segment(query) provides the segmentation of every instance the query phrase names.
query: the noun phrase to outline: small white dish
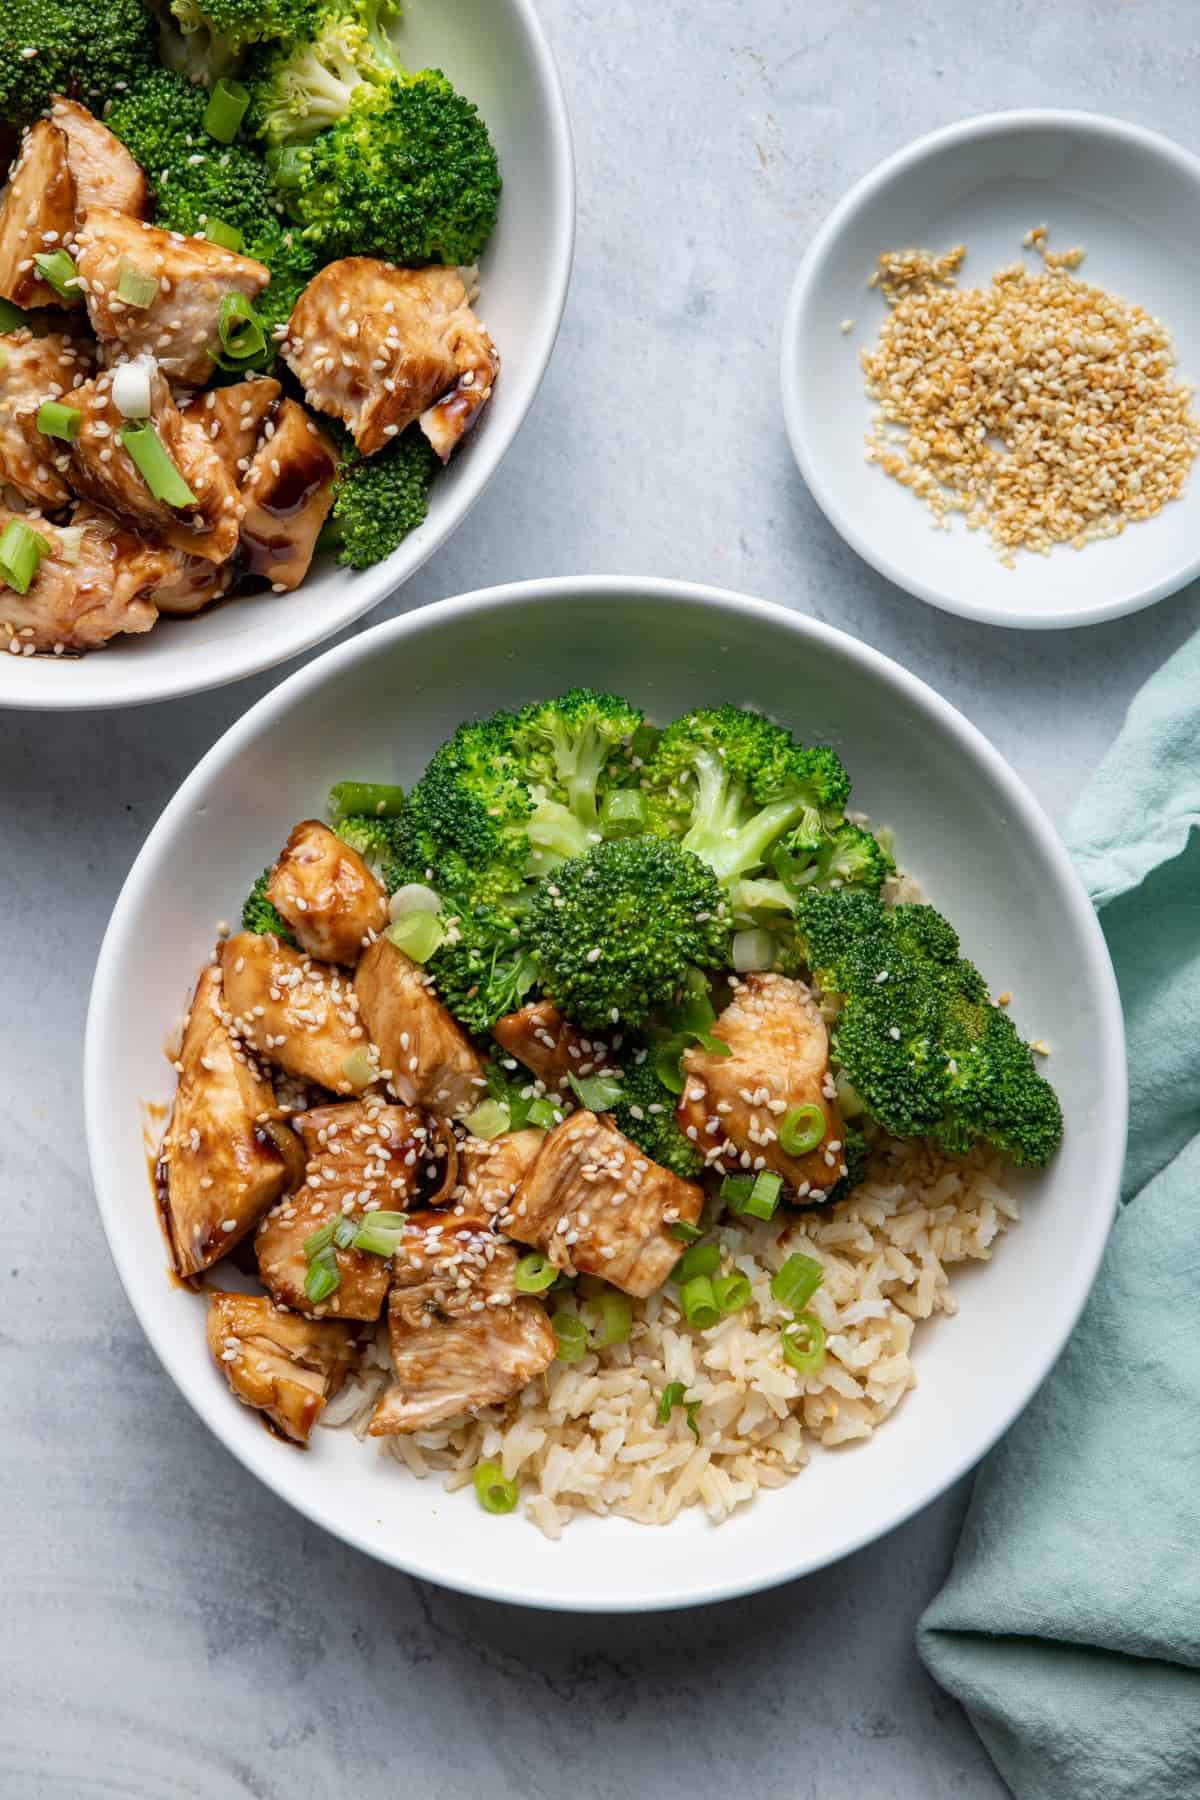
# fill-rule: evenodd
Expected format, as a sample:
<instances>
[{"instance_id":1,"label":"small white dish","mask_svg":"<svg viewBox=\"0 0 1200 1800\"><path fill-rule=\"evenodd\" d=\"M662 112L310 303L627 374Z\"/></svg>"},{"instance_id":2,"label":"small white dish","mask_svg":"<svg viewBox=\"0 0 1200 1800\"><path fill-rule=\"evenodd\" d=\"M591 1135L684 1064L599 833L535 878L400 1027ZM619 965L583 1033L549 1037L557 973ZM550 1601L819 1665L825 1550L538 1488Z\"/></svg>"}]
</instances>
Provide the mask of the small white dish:
<instances>
[{"instance_id":1,"label":"small white dish","mask_svg":"<svg viewBox=\"0 0 1200 1800\"><path fill-rule=\"evenodd\" d=\"M265 696L206 755L160 816L119 895L99 958L88 1016L84 1087L89 1152L101 1217L125 1291L164 1366L203 1419L251 1472L316 1523L386 1563L448 1586L510 1602L570 1610L629 1611L698 1604L777 1584L839 1558L891 1529L959 1478L1012 1422L1056 1361L1092 1284L1113 1215L1125 1138L1126 1097L1121 1009L1103 937L1067 852L1034 800L992 746L946 702L901 668L852 638L785 609L727 592L675 582L581 577L523 583L446 601L387 622L322 655ZM557 692L580 680L626 693L662 722L695 705L731 699L759 706L844 755L857 803L894 827L901 856L960 928L965 950L997 988L1012 988L1019 1027L1047 1039L1068 1125L1063 1149L1046 1172L1018 1185L1024 1215L987 1267L955 1272L960 1314L922 1326L913 1350L919 1385L867 1445L814 1454L810 1468L715 1529L694 1508L663 1529L585 1515L553 1544L522 1518L497 1519L481 1511L470 1488L447 1496L438 1477L418 1481L347 1431L319 1431L307 1455L279 1442L230 1393L205 1347L205 1304L171 1279L148 1172L142 1105L169 1103L175 1080L163 1050L216 935L296 820L311 815L338 777L412 781L461 719Z\"/></svg>"},{"instance_id":2,"label":"small white dish","mask_svg":"<svg viewBox=\"0 0 1200 1800\"><path fill-rule=\"evenodd\" d=\"M409 0L397 38L407 67L440 67L479 107L495 142L505 182L498 223L482 259L479 310L499 349L503 367L492 400L461 450L434 481L427 518L386 561L360 573L341 567L327 554L295 593L244 595L219 604L191 619L161 619L147 635L117 639L106 649L77 658L0 656L0 708L52 711L122 707L167 700L237 681L292 658L345 628L406 582L452 534L495 474L532 405L555 344L571 273L575 223L575 174L570 128L559 76L533 0L459 0L452 6Z\"/></svg>"},{"instance_id":3,"label":"small white dish","mask_svg":"<svg viewBox=\"0 0 1200 1800\"><path fill-rule=\"evenodd\" d=\"M795 280L787 310L782 351L783 404L791 443L805 481L830 522L859 554L900 588L947 611L997 625L1030 628L1081 626L1135 611L1177 590L1200 573L1200 470L1195 470L1182 496L1153 519L1077 552L1063 545L1046 557L1019 552L1015 569L1004 566L982 529L973 533L957 518L949 531L935 529L927 506L864 459L864 441L874 408L864 389L859 350L875 343L887 305L866 283L882 251L914 245L939 253L966 243L960 286L988 286L994 271L1022 257L1040 267L1036 253L1023 251L1023 238L1035 225L1048 225L1050 250L1084 247L1080 278L1142 305L1172 331L1182 381L1200 381L1200 313L1194 301L1200 278L1200 160L1155 133L1098 114L1024 110L973 118L925 136L879 165L843 199L812 241Z\"/></svg>"}]
</instances>

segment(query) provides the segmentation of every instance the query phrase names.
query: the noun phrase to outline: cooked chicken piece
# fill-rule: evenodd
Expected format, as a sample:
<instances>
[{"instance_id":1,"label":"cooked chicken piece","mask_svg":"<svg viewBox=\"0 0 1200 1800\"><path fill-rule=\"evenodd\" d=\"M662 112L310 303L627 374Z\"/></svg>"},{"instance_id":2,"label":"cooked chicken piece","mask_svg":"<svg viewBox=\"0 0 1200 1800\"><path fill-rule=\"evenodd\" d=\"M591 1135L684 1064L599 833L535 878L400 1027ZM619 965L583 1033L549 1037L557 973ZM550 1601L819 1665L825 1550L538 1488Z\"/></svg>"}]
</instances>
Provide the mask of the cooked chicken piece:
<instances>
[{"instance_id":1,"label":"cooked chicken piece","mask_svg":"<svg viewBox=\"0 0 1200 1800\"><path fill-rule=\"evenodd\" d=\"M364 1023L372 1043L377 1047L384 1076L394 1093L407 1104L416 1104L439 1115L453 1117L469 1110L480 1097L485 1085L480 1057L461 1028L433 992L430 978L385 936L376 939L359 961L354 983Z\"/></svg>"},{"instance_id":2,"label":"cooked chicken piece","mask_svg":"<svg viewBox=\"0 0 1200 1800\"><path fill-rule=\"evenodd\" d=\"M81 218L91 207L105 207L143 220L151 210L151 191L141 168L118 138L83 106L62 96L53 96L50 119L66 139L68 164L73 181L76 215Z\"/></svg>"},{"instance_id":3,"label":"cooked chicken piece","mask_svg":"<svg viewBox=\"0 0 1200 1800\"><path fill-rule=\"evenodd\" d=\"M13 517L19 517L51 545L51 554L43 559L26 594L0 584L0 653L16 644L23 653L54 649L80 651L97 649L120 633L144 633L154 625L158 612L149 597L157 586L157 553L113 522L77 508L71 528L63 528L31 513L16 515L0 506L0 532Z\"/></svg>"},{"instance_id":4,"label":"cooked chicken piece","mask_svg":"<svg viewBox=\"0 0 1200 1800\"><path fill-rule=\"evenodd\" d=\"M81 291L68 301L40 276L33 259L36 254L73 249L75 234L74 189L68 164L67 139L50 121L41 118L27 131L0 205L0 295L23 307L76 306L83 300Z\"/></svg>"},{"instance_id":5,"label":"cooked chicken piece","mask_svg":"<svg viewBox=\"0 0 1200 1800\"><path fill-rule=\"evenodd\" d=\"M332 443L295 400L285 399L265 429L242 490L245 511L241 526L241 550L248 571L269 582L275 592L295 590L305 578L315 550L316 542L332 505L338 454Z\"/></svg>"},{"instance_id":6,"label":"cooked chicken piece","mask_svg":"<svg viewBox=\"0 0 1200 1800\"><path fill-rule=\"evenodd\" d=\"M75 405L73 393L91 374L93 348L85 342L55 333L40 338L24 327L0 339L0 485L12 486L24 499L52 510L67 504L72 495L58 465L66 466L69 452L65 442L44 436L36 427L37 412L45 400L60 400Z\"/></svg>"},{"instance_id":7,"label":"cooked chicken piece","mask_svg":"<svg viewBox=\"0 0 1200 1800\"><path fill-rule=\"evenodd\" d=\"M193 615L227 590L236 572L232 564L221 566L202 558L189 555L151 539L139 537L106 512L93 508L86 502L77 502L71 519L72 526L89 526L94 533L110 540L121 586L154 604L159 614Z\"/></svg>"},{"instance_id":8,"label":"cooked chicken piece","mask_svg":"<svg viewBox=\"0 0 1200 1800\"><path fill-rule=\"evenodd\" d=\"M549 1000L529 1004L497 1021L492 1034L500 1045L529 1069L551 1095L569 1091L569 1076L583 1077L607 1070L611 1067L611 1049L603 1040L586 1036L567 1020Z\"/></svg>"},{"instance_id":9,"label":"cooked chicken piece","mask_svg":"<svg viewBox=\"0 0 1200 1800\"><path fill-rule=\"evenodd\" d=\"M196 394L181 409L183 417L203 429L213 450L221 459L234 485L240 488L246 479L255 449L282 391L278 380L259 374L221 388L211 388Z\"/></svg>"},{"instance_id":10,"label":"cooked chicken piece","mask_svg":"<svg viewBox=\"0 0 1200 1800\"><path fill-rule=\"evenodd\" d=\"M305 1159L299 1140L280 1122L270 1081L226 1028L220 977L211 964L200 977L183 1037L179 1082L156 1170L160 1206L177 1274L188 1277L222 1259L285 1191L300 1181Z\"/></svg>"},{"instance_id":11,"label":"cooked chicken piece","mask_svg":"<svg viewBox=\"0 0 1200 1800\"><path fill-rule=\"evenodd\" d=\"M400 269L373 258L352 257L324 267L302 293L291 316L284 354L304 388L308 405L338 417L349 427L362 454L371 455L417 419L444 461L490 395L500 362L488 335L471 310L461 278L452 268Z\"/></svg>"},{"instance_id":12,"label":"cooked chicken piece","mask_svg":"<svg viewBox=\"0 0 1200 1800\"><path fill-rule=\"evenodd\" d=\"M304 1242L333 1218L360 1220L374 1211L403 1211L416 1193L427 1190L447 1152L444 1142L415 1111L373 1101L321 1107L292 1119L309 1155L305 1184L275 1207L260 1224L256 1244L261 1280L276 1299L302 1313L365 1320L378 1319L392 1273L390 1260L368 1251L332 1246L341 1283L328 1300L315 1308L303 1289L308 1268Z\"/></svg>"},{"instance_id":13,"label":"cooked chicken piece","mask_svg":"<svg viewBox=\"0 0 1200 1800\"><path fill-rule=\"evenodd\" d=\"M117 435L127 422L113 403L113 373L107 370L74 391L71 404L81 407L84 414L71 450L69 478L75 488L98 505L119 516L141 532L157 537L176 549L219 564L228 561L236 548L238 532L238 492L202 428L181 416L160 368L151 373L151 421L169 457L197 500L195 506L179 510L157 500Z\"/></svg>"},{"instance_id":14,"label":"cooked chicken piece","mask_svg":"<svg viewBox=\"0 0 1200 1800\"><path fill-rule=\"evenodd\" d=\"M355 1361L356 1345L351 1330L340 1322L304 1320L277 1307L268 1297L212 1290L206 1329L210 1351L235 1395L246 1404L263 1412L280 1433L304 1447L329 1399L338 1391Z\"/></svg>"},{"instance_id":15,"label":"cooked chicken piece","mask_svg":"<svg viewBox=\"0 0 1200 1800\"><path fill-rule=\"evenodd\" d=\"M843 1154L845 1132L829 1069L827 1030L819 1009L805 985L772 973L753 973L742 978L711 1031L730 1045L731 1056L713 1057L694 1044L682 1056L687 1085L676 1112L681 1124L716 1168L774 1170L800 1198L822 1199L847 1171ZM779 1122L791 1109L807 1103L820 1107L826 1119L825 1137L818 1148L800 1157L787 1155L778 1141Z\"/></svg>"},{"instance_id":16,"label":"cooked chicken piece","mask_svg":"<svg viewBox=\"0 0 1200 1800\"><path fill-rule=\"evenodd\" d=\"M360 1005L350 975L338 967L317 961L275 938L242 931L220 946L226 998L235 1033L260 1055L296 1077L344 1095L362 1094L379 1080L377 1062L360 1019Z\"/></svg>"},{"instance_id":17,"label":"cooked chicken piece","mask_svg":"<svg viewBox=\"0 0 1200 1800\"><path fill-rule=\"evenodd\" d=\"M388 1326L395 1380L384 1392L368 1427L373 1436L413 1432L506 1400L549 1366L557 1352L556 1336L541 1301L516 1291L514 1276L518 1253L492 1234L486 1220L435 1212L410 1214L408 1228L393 1259L394 1271L388 1306Z\"/></svg>"},{"instance_id":18,"label":"cooked chicken piece","mask_svg":"<svg viewBox=\"0 0 1200 1800\"><path fill-rule=\"evenodd\" d=\"M386 891L357 851L345 843L323 823L310 819L295 826L271 875L266 894L288 924L301 947L311 955L334 963L355 964L373 935L383 930L388 919Z\"/></svg>"},{"instance_id":19,"label":"cooked chicken piece","mask_svg":"<svg viewBox=\"0 0 1200 1800\"><path fill-rule=\"evenodd\" d=\"M209 347L220 344L218 326L222 299L234 292L253 301L270 282L270 271L258 262L201 239L158 229L110 208L96 206L89 211L77 234L77 264L83 280L90 319L110 361L123 351L130 357L150 352L172 382L201 386L211 378L214 364ZM148 307L138 307L120 300L117 290L123 271L131 269L157 278L159 292Z\"/></svg>"},{"instance_id":20,"label":"cooked chicken piece","mask_svg":"<svg viewBox=\"0 0 1200 1800\"><path fill-rule=\"evenodd\" d=\"M669 1228L680 1221L694 1225L703 1207L703 1190L655 1164L606 1119L581 1109L547 1135L539 1155L518 1188L512 1206L498 1218L498 1227L517 1240L534 1246L567 1274L592 1273L635 1296L648 1296L664 1283L681 1252Z\"/></svg>"},{"instance_id":21,"label":"cooked chicken piece","mask_svg":"<svg viewBox=\"0 0 1200 1800\"><path fill-rule=\"evenodd\" d=\"M500 1135L490 1141L468 1136L459 1149L458 1180L448 1195L452 1204L464 1206L469 1213L493 1216L510 1204L520 1183L539 1153L546 1138L543 1131L530 1128Z\"/></svg>"}]
</instances>

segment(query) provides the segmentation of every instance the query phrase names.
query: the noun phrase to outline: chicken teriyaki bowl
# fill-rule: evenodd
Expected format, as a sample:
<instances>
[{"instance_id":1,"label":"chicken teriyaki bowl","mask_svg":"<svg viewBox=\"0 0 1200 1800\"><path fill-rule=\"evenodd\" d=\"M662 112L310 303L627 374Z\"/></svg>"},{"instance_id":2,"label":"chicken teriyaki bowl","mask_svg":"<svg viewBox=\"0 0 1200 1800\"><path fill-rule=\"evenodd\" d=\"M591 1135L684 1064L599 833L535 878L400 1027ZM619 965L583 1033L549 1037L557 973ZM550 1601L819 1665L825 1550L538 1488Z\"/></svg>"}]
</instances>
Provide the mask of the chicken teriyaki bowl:
<instances>
[{"instance_id":1,"label":"chicken teriyaki bowl","mask_svg":"<svg viewBox=\"0 0 1200 1800\"><path fill-rule=\"evenodd\" d=\"M174 1272L204 1299L210 1356L232 1392L283 1437L321 1456L326 1427L358 1433L411 1475L471 1489L486 1513L522 1512L552 1538L582 1509L659 1525L696 1506L717 1522L803 1471L813 1451L871 1437L915 1385L923 1321L956 1311L951 1267L988 1258L1018 1212L1012 1171L1050 1165L1064 1135L1061 1106L1003 991L993 998L950 923L903 870L903 847L854 808L842 757L759 711L725 702L654 720L619 694L580 687L461 724L406 790L353 767L277 847L201 974L172 1055L179 1081L155 1161L157 1198Z\"/></svg>"}]
</instances>

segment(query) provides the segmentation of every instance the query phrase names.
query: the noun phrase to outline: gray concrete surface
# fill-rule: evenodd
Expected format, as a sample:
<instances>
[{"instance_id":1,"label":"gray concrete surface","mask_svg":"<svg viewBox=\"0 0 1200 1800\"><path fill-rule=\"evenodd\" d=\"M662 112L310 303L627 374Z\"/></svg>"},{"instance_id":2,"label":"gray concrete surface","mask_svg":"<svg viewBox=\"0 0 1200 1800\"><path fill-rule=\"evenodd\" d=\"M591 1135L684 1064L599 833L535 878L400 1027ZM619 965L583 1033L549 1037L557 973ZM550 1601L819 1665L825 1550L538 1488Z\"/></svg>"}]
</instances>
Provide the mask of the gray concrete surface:
<instances>
[{"instance_id":1,"label":"gray concrete surface","mask_svg":"<svg viewBox=\"0 0 1200 1800\"><path fill-rule=\"evenodd\" d=\"M156 1364L117 1285L92 1206L80 1113L81 1036L91 968L112 901L145 832L194 760L277 676L168 708L48 721L10 714L0 726L0 890L11 946L0 972L6 1126L0 1144L5 1225L0 1322L1 1795L7 1800L82 1800L86 1796L318 1797L347 1794L704 1800L742 1790L762 1800L989 1800L1004 1792L965 1719L926 1679L912 1652L913 1624L949 1561L966 1491L959 1489L885 1541L824 1574L771 1595L678 1619L570 1620L502 1609L417 1586L319 1535L245 1475L199 1425ZM808 236L843 190L879 158L935 124L994 107L1061 103L1116 112L1197 145L1194 16L1185 1L987 5L839 0L542 0L573 108L580 172L579 254L558 355L533 413L497 481L452 543L377 617L481 584L537 574L608 570L710 579L789 603L872 641L936 685L990 735L1061 818L1143 680L1196 625L1196 589L1130 621L1078 634L1010 635L952 620L907 599L863 566L825 524L799 482L783 435L775 372L785 289Z\"/></svg>"}]
</instances>

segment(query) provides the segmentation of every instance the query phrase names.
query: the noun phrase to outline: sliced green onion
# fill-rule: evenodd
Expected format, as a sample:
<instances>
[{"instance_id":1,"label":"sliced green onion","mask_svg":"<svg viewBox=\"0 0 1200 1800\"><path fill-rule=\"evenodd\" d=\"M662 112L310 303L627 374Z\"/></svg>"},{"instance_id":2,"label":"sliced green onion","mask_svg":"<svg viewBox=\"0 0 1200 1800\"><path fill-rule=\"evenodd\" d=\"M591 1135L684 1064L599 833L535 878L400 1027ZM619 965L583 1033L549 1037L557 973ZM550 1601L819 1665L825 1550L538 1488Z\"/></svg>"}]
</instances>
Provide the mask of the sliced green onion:
<instances>
[{"instance_id":1,"label":"sliced green onion","mask_svg":"<svg viewBox=\"0 0 1200 1800\"><path fill-rule=\"evenodd\" d=\"M59 559L68 566L76 566L80 559L84 534L84 527L80 526L61 527L59 532L58 551Z\"/></svg>"},{"instance_id":2,"label":"sliced green onion","mask_svg":"<svg viewBox=\"0 0 1200 1800\"><path fill-rule=\"evenodd\" d=\"M774 961L775 953L774 940L771 933L762 927L737 931L731 941L731 959L734 970L740 974L770 969Z\"/></svg>"},{"instance_id":3,"label":"sliced green onion","mask_svg":"<svg viewBox=\"0 0 1200 1800\"><path fill-rule=\"evenodd\" d=\"M250 102L250 97L245 85L223 77L215 84L203 116L203 126L207 133L219 142L226 144L234 141Z\"/></svg>"},{"instance_id":4,"label":"sliced green onion","mask_svg":"<svg viewBox=\"0 0 1200 1800\"><path fill-rule=\"evenodd\" d=\"M512 1512L517 1505L519 1494L518 1485L504 1477L502 1466L494 1461L479 1463L474 1470L473 1481L479 1503L485 1511L495 1515L503 1515Z\"/></svg>"},{"instance_id":5,"label":"sliced green onion","mask_svg":"<svg viewBox=\"0 0 1200 1800\"><path fill-rule=\"evenodd\" d=\"M722 1183L721 1196L736 1215L746 1215L763 1220L771 1219L778 1207L782 1190L782 1179L778 1174L764 1170L755 1175L728 1176Z\"/></svg>"},{"instance_id":6,"label":"sliced green onion","mask_svg":"<svg viewBox=\"0 0 1200 1800\"><path fill-rule=\"evenodd\" d=\"M825 1113L821 1106L814 1103L807 1103L791 1108L784 1116L779 1127L779 1144L788 1156L802 1156L816 1149L824 1139L827 1123Z\"/></svg>"},{"instance_id":7,"label":"sliced green onion","mask_svg":"<svg viewBox=\"0 0 1200 1800\"><path fill-rule=\"evenodd\" d=\"M223 295L218 315L218 334L222 348L227 356L240 363L252 358L262 351L266 343L266 334L262 323L247 297L238 291Z\"/></svg>"},{"instance_id":8,"label":"sliced green onion","mask_svg":"<svg viewBox=\"0 0 1200 1800\"><path fill-rule=\"evenodd\" d=\"M304 1239L303 1248L306 1259L312 1260L333 1244L338 1222L338 1219L331 1219L323 1226Z\"/></svg>"},{"instance_id":9,"label":"sliced green onion","mask_svg":"<svg viewBox=\"0 0 1200 1800\"><path fill-rule=\"evenodd\" d=\"M511 1119L508 1107L495 1099L485 1099L463 1118L463 1123L474 1136L489 1141L508 1131L511 1125Z\"/></svg>"},{"instance_id":10,"label":"sliced green onion","mask_svg":"<svg viewBox=\"0 0 1200 1800\"><path fill-rule=\"evenodd\" d=\"M158 278L123 256L118 266L117 297L126 304L138 310L145 310L151 306L159 294Z\"/></svg>"},{"instance_id":11,"label":"sliced green onion","mask_svg":"<svg viewBox=\"0 0 1200 1800\"><path fill-rule=\"evenodd\" d=\"M219 219L210 218L206 220L204 231L205 239L233 252L240 252L244 245L244 238L241 231Z\"/></svg>"},{"instance_id":12,"label":"sliced green onion","mask_svg":"<svg viewBox=\"0 0 1200 1800\"><path fill-rule=\"evenodd\" d=\"M597 1113L607 1111L620 1102L624 1091L620 1080L612 1076L600 1075L578 1078L573 1072L568 1075L569 1084L583 1108Z\"/></svg>"},{"instance_id":13,"label":"sliced green onion","mask_svg":"<svg viewBox=\"0 0 1200 1800\"><path fill-rule=\"evenodd\" d=\"M608 839L642 834L646 829L647 808L644 796L639 789L622 789L608 793L603 800L600 811L600 826L602 834Z\"/></svg>"},{"instance_id":14,"label":"sliced green onion","mask_svg":"<svg viewBox=\"0 0 1200 1800\"><path fill-rule=\"evenodd\" d=\"M823 1281L823 1265L805 1254L792 1253L772 1279L770 1291L773 1298L782 1305L798 1312L804 1308Z\"/></svg>"},{"instance_id":15,"label":"sliced green onion","mask_svg":"<svg viewBox=\"0 0 1200 1800\"><path fill-rule=\"evenodd\" d=\"M336 1248L347 1249L353 1244L358 1231L358 1222L351 1217L345 1215L335 1223L333 1241Z\"/></svg>"},{"instance_id":16,"label":"sliced green onion","mask_svg":"<svg viewBox=\"0 0 1200 1800\"><path fill-rule=\"evenodd\" d=\"M780 1334L781 1347L784 1360L797 1372L805 1376L815 1374L823 1367L825 1359L826 1334L819 1320L811 1313L806 1312L782 1327Z\"/></svg>"},{"instance_id":17,"label":"sliced green onion","mask_svg":"<svg viewBox=\"0 0 1200 1800\"><path fill-rule=\"evenodd\" d=\"M552 1130L563 1118L562 1109L546 1097L536 1097L527 1104L526 1119L528 1124L542 1130Z\"/></svg>"},{"instance_id":18,"label":"sliced green onion","mask_svg":"<svg viewBox=\"0 0 1200 1800\"><path fill-rule=\"evenodd\" d=\"M333 1247L329 1245L310 1261L304 1282L304 1292L309 1301L315 1305L327 1299L340 1286L340 1276Z\"/></svg>"},{"instance_id":19,"label":"sliced green onion","mask_svg":"<svg viewBox=\"0 0 1200 1800\"><path fill-rule=\"evenodd\" d=\"M751 1283L745 1275L739 1272L734 1272L727 1276L721 1277L713 1282L713 1291L716 1302L723 1315L739 1312L749 1304L752 1296Z\"/></svg>"},{"instance_id":20,"label":"sliced green onion","mask_svg":"<svg viewBox=\"0 0 1200 1800\"><path fill-rule=\"evenodd\" d=\"M415 962L423 964L434 954L444 940L444 930L437 915L426 911L417 911L404 915L388 927L386 936Z\"/></svg>"},{"instance_id":21,"label":"sliced green onion","mask_svg":"<svg viewBox=\"0 0 1200 1800\"><path fill-rule=\"evenodd\" d=\"M530 1294L542 1293L553 1285L559 1272L548 1259L538 1253L531 1253L521 1257L517 1263L514 1275L515 1286L519 1292Z\"/></svg>"},{"instance_id":22,"label":"sliced green onion","mask_svg":"<svg viewBox=\"0 0 1200 1800\"><path fill-rule=\"evenodd\" d=\"M8 333L20 329L29 324L29 315L22 309L6 299L0 298L0 333Z\"/></svg>"},{"instance_id":23,"label":"sliced green onion","mask_svg":"<svg viewBox=\"0 0 1200 1800\"><path fill-rule=\"evenodd\" d=\"M401 1211L380 1209L365 1214L361 1222L370 1224L388 1232L402 1232L406 1229L408 1221L406 1214Z\"/></svg>"},{"instance_id":24,"label":"sliced green onion","mask_svg":"<svg viewBox=\"0 0 1200 1800\"><path fill-rule=\"evenodd\" d=\"M741 1212L752 1191L754 1183L753 1176L746 1174L731 1174L724 1177L718 1195L734 1212Z\"/></svg>"},{"instance_id":25,"label":"sliced green onion","mask_svg":"<svg viewBox=\"0 0 1200 1800\"><path fill-rule=\"evenodd\" d=\"M334 825L353 815L371 815L381 817L397 817L402 814L404 802L404 789L395 785L347 780L335 784L330 791L328 802L328 813Z\"/></svg>"},{"instance_id":26,"label":"sliced green onion","mask_svg":"<svg viewBox=\"0 0 1200 1800\"><path fill-rule=\"evenodd\" d=\"M351 1242L354 1249L387 1259L394 1255L406 1230L406 1216L402 1213L381 1210L366 1214L358 1224Z\"/></svg>"},{"instance_id":27,"label":"sliced green onion","mask_svg":"<svg viewBox=\"0 0 1200 1800\"><path fill-rule=\"evenodd\" d=\"M342 1064L342 1072L345 1079L356 1089L362 1089L371 1085L376 1076L377 1067L370 1050L364 1045L358 1045L344 1057Z\"/></svg>"},{"instance_id":28,"label":"sliced green onion","mask_svg":"<svg viewBox=\"0 0 1200 1800\"><path fill-rule=\"evenodd\" d=\"M71 257L65 250L59 249L51 252L42 252L34 255L33 262L43 280L64 300L71 300L79 296L77 267Z\"/></svg>"},{"instance_id":29,"label":"sliced green onion","mask_svg":"<svg viewBox=\"0 0 1200 1800\"><path fill-rule=\"evenodd\" d=\"M592 1347L599 1349L629 1340L632 1328L632 1306L628 1296L610 1290L602 1293L594 1302L601 1316L600 1328L591 1338Z\"/></svg>"},{"instance_id":30,"label":"sliced green onion","mask_svg":"<svg viewBox=\"0 0 1200 1800\"><path fill-rule=\"evenodd\" d=\"M584 1321L576 1315L560 1310L552 1316L551 1323L557 1338L557 1360L572 1364L582 1359L588 1348L588 1332Z\"/></svg>"},{"instance_id":31,"label":"sliced green onion","mask_svg":"<svg viewBox=\"0 0 1200 1800\"><path fill-rule=\"evenodd\" d=\"M680 1290L680 1301L688 1323L696 1329L705 1330L718 1322L720 1310L715 1297L712 1283L708 1276L701 1274L683 1283Z\"/></svg>"},{"instance_id":32,"label":"sliced green onion","mask_svg":"<svg viewBox=\"0 0 1200 1800\"><path fill-rule=\"evenodd\" d=\"M34 579L42 560L51 553L52 547L49 541L20 520L12 519L0 535L0 578L18 593L26 594Z\"/></svg>"},{"instance_id":33,"label":"sliced green onion","mask_svg":"<svg viewBox=\"0 0 1200 1800\"><path fill-rule=\"evenodd\" d=\"M656 1051L654 1061L655 1071L660 1081L671 1093L679 1095L683 1093L686 1079L682 1066L682 1056L689 1044L689 1037L676 1034L660 1045Z\"/></svg>"},{"instance_id":34,"label":"sliced green onion","mask_svg":"<svg viewBox=\"0 0 1200 1800\"><path fill-rule=\"evenodd\" d=\"M700 1241L704 1234L701 1228L685 1221L678 1221L670 1226L670 1235L684 1244L694 1244Z\"/></svg>"},{"instance_id":35,"label":"sliced green onion","mask_svg":"<svg viewBox=\"0 0 1200 1800\"><path fill-rule=\"evenodd\" d=\"M74 441L78 433L82 415L80 409L67 406L57 401L51 400L41 404L36 415L36 425L39 432L69 443Z\"/></svg>"},{"instance_id":36,"label":"sliced green onion","mask_svg":"<svg viewBox=\"0 0 1200 1800\"><path fill-rule=\"evenodd\" d=\"M712 1276L720 1266L720 1248L715 1242L693 1244L676 1263L671 1278L683 1284L697 1276Z\"/></svg>"},{"instance_id":37,"label":"sliced green onion","mask_svg":"<svg viewBox=\"0 0 1200 1800\"><path fill-rule=\"evenodd\" d=\"M162 503L174 508L182 508L196 505L196 498L171 459L153 424L127 422L119 428L120 439L142 476L153 497Z\"/></svg>"},{"instance_id":38,"label":"sliced green onion","mask_svg":"<svg viewBox=\"0 0 1200 1800\"><path fill-rule=\"evenodd\" d=\"M660 1399L657 1416L660 1423L668 1423L673 1409L680 1404L684 1406L688 1428L699 1442L699 1429L695 1419L700 1405L700 1401L686 1402L685 1397L685 1385L681 1382L672 1382L665 1385Z\"/></svg>"}]
</instances>

